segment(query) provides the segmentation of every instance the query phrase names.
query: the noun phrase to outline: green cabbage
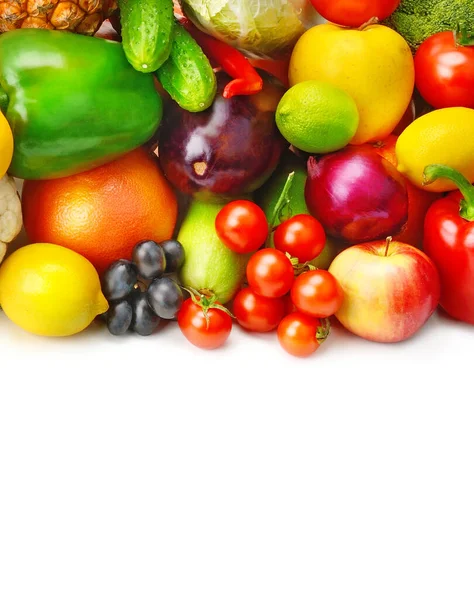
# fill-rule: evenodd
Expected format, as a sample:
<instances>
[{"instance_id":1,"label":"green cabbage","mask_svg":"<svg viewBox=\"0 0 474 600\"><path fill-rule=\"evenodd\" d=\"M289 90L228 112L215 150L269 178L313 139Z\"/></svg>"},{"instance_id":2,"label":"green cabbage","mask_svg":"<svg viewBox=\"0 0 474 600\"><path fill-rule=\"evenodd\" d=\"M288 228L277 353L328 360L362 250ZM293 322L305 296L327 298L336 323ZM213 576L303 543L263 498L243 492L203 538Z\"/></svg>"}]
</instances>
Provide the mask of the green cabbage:
<instances>
[{"instance_id":1,"label":"green cabbage","mask_svg":"<svg viewBox=\"0 0 474 600\"><path fill-rule=\"evenodd\" d=\"M305 30L317 22L318 17L309 0L182 0L181 4L184 12L200 29L244 51L249 55L257 57L277 58L288 53Z\"/></svg>"}]
</instances>

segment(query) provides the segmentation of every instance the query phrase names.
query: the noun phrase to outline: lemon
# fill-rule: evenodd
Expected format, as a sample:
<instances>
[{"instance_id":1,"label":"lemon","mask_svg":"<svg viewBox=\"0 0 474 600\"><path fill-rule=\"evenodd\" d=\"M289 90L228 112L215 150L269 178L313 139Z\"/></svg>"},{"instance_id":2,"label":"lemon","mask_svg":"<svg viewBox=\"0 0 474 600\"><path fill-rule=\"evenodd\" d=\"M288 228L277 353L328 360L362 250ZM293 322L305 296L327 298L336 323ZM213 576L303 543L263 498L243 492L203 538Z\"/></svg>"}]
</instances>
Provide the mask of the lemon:
<instances>
[{"instance_id":1,"label":"lemon","mask_svg":"<svg viewBox=\"0 0 474 600\"><path fill-rule=\"evenodd\" d=\"M344 147L351 141L357 130L359 122L359 114L356 104L349 94L330 83L313 80L308 80L295 85L285 92L277 107L276 114L276 124L284 138L296 148L309 153L326 153L338 150Z\"/></svg>"},{"instance_id":2,"label":"lemon","mask_svg":"<svg viewBox=\"0 0 474 600\"><path fill-rule=\"evenodd\" d=\"M11 254L0 266L0 305L9 319L28 332L45 336L68 336L79 332L86 328L98 314L104 313L108 308L108 304L101 291L99 276L91 263L81 255L69 249L57 245L45 243L38 243L22 247Z\"/></svg>"},{"instance_id":3,"label":"lemon","mask_svg":"<svg viewBox=\"0 0 474 600\"><path fill-rule=\"evenodd\" d=\"M8 122L2 112L0 110L0 179L4 176L8 169L12 160L14 144L13 141L13 136Z\"/></svg>"},{"instance_id":4,"label":"lemon","mask_svg":"<svg viewBox=\"0 0 474 600\"><path fill-rule=\"evenodd\" d=\"M423 186L423 172L425 167L431 164L443 164L455 169L463 174L470 182L474 182L474 109L455 107L435 110L416 119L402 132L398 138L395 149L398 162L398 170L416 186L432 192L443 192L457 189L455 184L451 180L441 179L427 186Z\"/></svg>"}]
</instances>

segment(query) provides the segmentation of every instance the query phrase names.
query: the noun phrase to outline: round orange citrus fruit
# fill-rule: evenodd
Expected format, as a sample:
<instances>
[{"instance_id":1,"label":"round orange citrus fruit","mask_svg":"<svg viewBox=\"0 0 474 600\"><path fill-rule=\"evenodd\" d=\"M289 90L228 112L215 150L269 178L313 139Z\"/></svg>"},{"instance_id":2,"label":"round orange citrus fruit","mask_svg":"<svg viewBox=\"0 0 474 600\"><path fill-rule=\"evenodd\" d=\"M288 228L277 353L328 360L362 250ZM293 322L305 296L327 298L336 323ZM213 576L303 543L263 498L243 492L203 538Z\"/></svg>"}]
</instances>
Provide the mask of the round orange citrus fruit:
<instances>
[{"instance_id":1,"label":"round orange citrus fruit","mask_svg":"<svg viewBox=\"0 0 474 600\"><path fill-rule=\"evenodd\" d=\"M24 226L30 242L47 242L70 248L88 259L101 274L115 260L122 258L130 259L134 245L143 240L152 240L159 242L172 237L176 223L178 211L177 197L162 173L156 158L143 149L139 148L110 163L84 173L59 179L24 182L22 197Z\"/></svg>"}]
</instances>

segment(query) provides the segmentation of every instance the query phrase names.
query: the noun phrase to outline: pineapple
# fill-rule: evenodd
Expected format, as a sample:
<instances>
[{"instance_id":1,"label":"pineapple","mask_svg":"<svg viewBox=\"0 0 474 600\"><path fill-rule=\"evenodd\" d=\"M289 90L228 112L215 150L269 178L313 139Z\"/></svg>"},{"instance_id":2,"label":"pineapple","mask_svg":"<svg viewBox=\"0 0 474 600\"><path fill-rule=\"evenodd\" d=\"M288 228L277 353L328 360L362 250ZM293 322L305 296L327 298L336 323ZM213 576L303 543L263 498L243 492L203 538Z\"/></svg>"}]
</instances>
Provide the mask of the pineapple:
<instances>
[{"instance_id":1,"label":"pineapple","mask_svg":"<svg viewBox=\"0 0 474 600\"><path fill-rule=\"evenodd\" d=\"M0 33L21 28L32 28L68 30L85 35L95 35L102 23L117 7L116 0L0 0Z\"/></svg>"}]
</instances>

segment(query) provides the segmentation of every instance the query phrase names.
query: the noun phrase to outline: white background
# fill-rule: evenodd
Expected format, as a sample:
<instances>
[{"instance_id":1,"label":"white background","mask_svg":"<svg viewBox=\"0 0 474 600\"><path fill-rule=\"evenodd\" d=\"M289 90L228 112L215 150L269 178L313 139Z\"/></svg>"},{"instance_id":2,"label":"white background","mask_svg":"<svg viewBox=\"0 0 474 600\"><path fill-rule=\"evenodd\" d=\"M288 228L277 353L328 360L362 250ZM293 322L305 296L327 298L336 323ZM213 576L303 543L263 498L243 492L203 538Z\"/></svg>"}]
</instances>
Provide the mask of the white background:
<instances>
[{"instance_id":1,"label":"white background","mask_svg":"<svg viewBox=\"0 0 474 600\"><path fill-rule=\"evenodd\" d=\"M148 338L111 336L98 324L81 334L67 339L44 339L25 334L0 314L0 599L5 600L136 600L316 600L373 600L470 599L474 598L473 369L474 329L437 314L411 341L385 346L361 340L336 327L320 350L309 359L295 359L281 351L274 335L250 335L236 329L222 350L202 352L187 343L174 324Z\"/></svg>"},{"instance_id":2,"label":"white background","mask_svg":"<svg viewBox=\"0 0 474 600\"><path fill-rule=\"evenodd\" d=\"M195 350L173 325L148 338L114 338L97 325L69 339L40 339L21 331L0 314L0 600L355 600L473 600L474 594L474 329L437 314L412 340L390 346L362 341L337 327L314 357L302 361L281 351L274 335L248 335L236 329L224 348L210 352Z\"/></svg>"}]
</instances>

